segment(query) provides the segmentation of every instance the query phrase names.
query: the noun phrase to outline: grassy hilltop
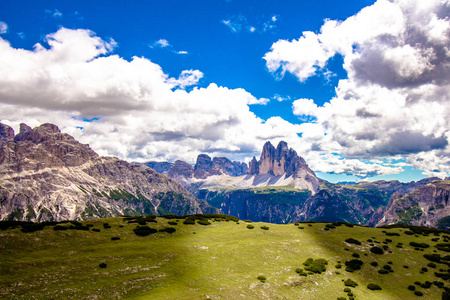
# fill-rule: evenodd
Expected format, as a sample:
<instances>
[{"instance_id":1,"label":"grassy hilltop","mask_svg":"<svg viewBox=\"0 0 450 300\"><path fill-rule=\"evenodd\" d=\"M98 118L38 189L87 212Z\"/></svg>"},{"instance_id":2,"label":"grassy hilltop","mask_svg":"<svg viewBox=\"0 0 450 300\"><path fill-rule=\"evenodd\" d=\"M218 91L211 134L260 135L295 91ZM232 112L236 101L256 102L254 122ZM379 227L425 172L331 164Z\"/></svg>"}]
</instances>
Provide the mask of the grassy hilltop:
<instances>
[{"instance_id":1,"label":"grassy hilltop","mask_svg":"<svg viewBox=\"0 0 450 300\"><path fill-rule=\"evenodd\" d=\"M339 299L448 299L445 292L448 279L450 236L443 232L429 232L419 228L369 228L336 223L305 223L280 225L239 221L232 217L210 216L209 220L192 216L184 219L158 217L134 218L112 218L69 223L47 224L42 229L27 225L6 228L5 222L0 233L0 298L5 299ZM165 231L150 230L144 226Z\"/></svg>"}]
</instances>

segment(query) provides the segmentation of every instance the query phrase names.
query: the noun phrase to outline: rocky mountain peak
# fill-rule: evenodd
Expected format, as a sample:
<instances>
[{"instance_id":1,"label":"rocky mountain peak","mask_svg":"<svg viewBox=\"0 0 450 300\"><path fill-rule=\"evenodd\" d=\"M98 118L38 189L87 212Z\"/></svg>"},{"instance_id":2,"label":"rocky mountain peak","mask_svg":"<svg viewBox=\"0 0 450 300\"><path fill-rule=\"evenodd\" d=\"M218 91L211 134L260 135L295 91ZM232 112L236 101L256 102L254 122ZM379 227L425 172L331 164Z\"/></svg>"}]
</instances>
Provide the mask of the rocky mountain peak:
<instances>
[{"instance_id":1,"label":"rocky mountain peak","mask_svg":"<svg viewBox=\"0 0 450 300\"><path fill-rule=\"evenodd\" d=\"M20 123L20 133L22 133L32 130L32 128L31 127L24 123Z\"/></svg>"},{"instance_id":2,"label":"rocky mountain peak","mask_svg":"<svg viewBox=\"0 0 450 300\"><path fill-rule=\"evenodd\" d=\"M199 170L203 170L207 172L210 170L213 164L213 162L210 156L206 154L199 154L197 158L196 164L194 168L195 171Z\"/></svg>"},{"instance_id":3,"label":"rocky mountain peak","mask_svg":"<svg viewBox=\"0 0 450 300\"><path fill-rule=\"evenodd\" d=\"M259 162L254 157L250 163L249 174L256 175L262 175L269 174L279 176L286 174L286 176L291 176L300 168L307 168L309 169L304 159L298 156L295 150L289 149L287 143L283 141L280 141L276 149L270 142L266 142L263 147L262 153Z\"/></svg>"},{"instance_id":4,"label":"rocky mountain peak","mask_svg":"<svg viewBox=\"0 0 450 300\"><path fill-rule=\"evenodd\" d=\"M0 124L0 139L10 139L14 138L14 129L9 126L5 124L1 123Z\"/></svg>"}]
</instances>

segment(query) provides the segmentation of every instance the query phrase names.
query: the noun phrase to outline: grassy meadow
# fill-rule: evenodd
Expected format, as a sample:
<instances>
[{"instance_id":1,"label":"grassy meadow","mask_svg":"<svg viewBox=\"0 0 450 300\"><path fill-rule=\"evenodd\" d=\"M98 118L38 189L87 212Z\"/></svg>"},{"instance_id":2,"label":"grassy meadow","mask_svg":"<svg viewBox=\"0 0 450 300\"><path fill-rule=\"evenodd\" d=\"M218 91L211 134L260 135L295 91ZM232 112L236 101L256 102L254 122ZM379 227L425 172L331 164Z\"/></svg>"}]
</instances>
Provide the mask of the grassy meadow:
<instances>
[{"instance_id":1,"label":"grassy meadow","mask_svg":"<svg viewBox=\"0 0 450 300\"><path fill-rule=\"evenodd\" d=\"M22 226L0 230L0 299L7 299L340 299L448 299L443 294L448 278L448 247L441 244L450 242L447 233L428 233L414 232L407 228L373 228L327 223L306 223L281 225L264 223L253 223L222 218L211 218L206 226L208 222L196 220L194 224L184 224L185 219L169 219L161 217L154 219L136 219L119 217L60 224L56 225L74 229L55 230L53 224L33 232L22 232ZM302 264L309 258L326 260L325 270L315 273ZM144 236L136 235L133 229L144 224L153 229L176 228L175 232L160 231ZM435 254L435 263L425 258L423 254ZM382 248L383 255L370 252L373 247ZM361 267L358 271L350 269L352 260ZM378 285L382 290L372 290L367 287L370 283ZM357 283L357 287L345 286L349 279ZM444 278L437 277L435 273L447 274Z\"/></svg>"}]
</instances>

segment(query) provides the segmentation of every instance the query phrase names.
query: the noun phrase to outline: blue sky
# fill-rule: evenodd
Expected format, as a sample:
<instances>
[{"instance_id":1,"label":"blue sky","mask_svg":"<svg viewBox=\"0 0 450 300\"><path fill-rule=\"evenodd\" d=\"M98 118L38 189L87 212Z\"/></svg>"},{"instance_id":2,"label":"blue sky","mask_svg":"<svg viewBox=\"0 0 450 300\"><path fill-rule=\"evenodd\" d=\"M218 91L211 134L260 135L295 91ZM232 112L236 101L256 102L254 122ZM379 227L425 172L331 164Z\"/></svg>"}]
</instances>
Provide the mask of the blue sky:
<instances>
[{"instance_id":1,"label":"blue sky","mask_svg":"<svg viewBox=\"0 0 450 300\"><path fill-rule=\"evenodd\" d=\"M424 6L421 1L411 1L408 5L401 1L250 1L225 0L181 1L23 1L0 1L0 37L9 44L5 51L10 51L19 62L28 60L18 49L24 49L47 63L36 67L39 74L44 68L50 75L45 77L53 87L44 94L57 100L35 100L45 96L32 88L36 82L16 81L28 85L28 99L17 101L18 95L0 87L0 103L7 105L0 119L16 128L21 120L36 125L40 122L52 121L102 154L115 155L128 160L173 160L179 158L192 162L200 152L246 161L260 151L264 140L286 140L323 178L332 180L393 179L408 181L434 175L445 176L449 172L447 123L433 123L436 116L421 116L421 105L447 115L446 97L436 98L448 85L436 82L447 77L447 70L436 68L437 60L448 60L439 54L443 46L448 46L448 5L432 1ZM87 70L103 58L117 64L116 70L124 70L139 65L126 81L112 87L111 76L105 76L101 92L117 98L117 102L105 100L98 90L84 94L85 100L77 100L85 83L78 80L75 73L60 75L73 81L71 87L80 86L80 90L64 92L52 72L56 69L64 70L66 61L42 59L35 46L38 42L50 57L57 52L49 40L61 45L73 42L72 50L81 53L92 46L95 53L80 57ZM401 24L423 27L429 51L414 48L416 44L399 38L408 34L413 42L414 38ZM209 96L217 102L207 112L195 107L203 108ZM414 103L407 100L422 93L434 96ZM173 105L175 118L171 120L163 105ZM7 114L16 104L25 110L20 114ZM17 78L26 75L16 70L18 76L3 83L13 87ZM146 128L146 134L130 138L130 132ZM340 110L353 100L352 109ZM390 113L397 109L400 122ZM202 120L199 130L192 120ZM53 117L37 110L53 111ZM390 35L393 43L380 40ZM241 137L251 132L258 137ZM146 83L145 75L156 79ZM415 18L419 13L426 17L420 20ZM107 134L108 129L122 134ZM198 103L191 107L183 101ZM436 84L427 93L422 90ZM360 26L367 34L357 32ZM193 113L187 114L185 104ZM212 121L215 115L223 119ZM379 130L372 132L375 123ZM136 85L140 90L133 95ZM438 53L432 57L430 50ZM148 119L159 121L151 124Z\"/></svg>"}]
</instances>

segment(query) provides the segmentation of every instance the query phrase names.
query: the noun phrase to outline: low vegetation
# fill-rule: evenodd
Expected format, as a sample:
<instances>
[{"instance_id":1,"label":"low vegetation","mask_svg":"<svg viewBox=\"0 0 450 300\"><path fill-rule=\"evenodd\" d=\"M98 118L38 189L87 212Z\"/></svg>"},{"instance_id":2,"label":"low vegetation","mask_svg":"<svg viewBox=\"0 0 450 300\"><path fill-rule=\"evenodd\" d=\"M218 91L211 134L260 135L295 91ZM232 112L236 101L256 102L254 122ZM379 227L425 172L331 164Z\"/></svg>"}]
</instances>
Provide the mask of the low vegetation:
<instances>
[{"instance_id":1,"label":"low vegetation","mask_svg":"<svg viewBox=\"0 0 450 300\"><path fill-rule=\"evenodd\" d=\"M362 299L449 299L450 283L450 233L435 229L401 225L378 228L368 228L340 222L331 223L299 222L296 226L240 221L236 218L222 215L201 215L183 216L167 215L162 217L140 216L77 221L33 223L25 222L0 222L0 299L255 299Z\"/></svg>"}]
</instances>

